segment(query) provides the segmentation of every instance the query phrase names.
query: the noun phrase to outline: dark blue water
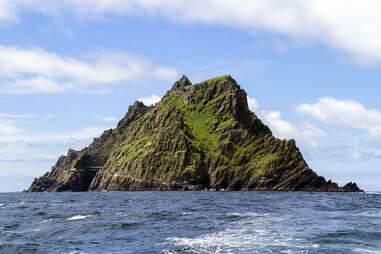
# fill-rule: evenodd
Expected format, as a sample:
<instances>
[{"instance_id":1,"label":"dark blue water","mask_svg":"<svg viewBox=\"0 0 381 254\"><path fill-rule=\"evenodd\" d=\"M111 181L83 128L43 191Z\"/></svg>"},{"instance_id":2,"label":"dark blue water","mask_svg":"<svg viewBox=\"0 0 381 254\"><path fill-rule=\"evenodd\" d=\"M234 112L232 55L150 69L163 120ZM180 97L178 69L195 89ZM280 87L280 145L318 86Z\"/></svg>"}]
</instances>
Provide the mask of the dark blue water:
<instances>
[{"instance_id":1,"label":"dark blue water","mask_svg":"<svg viewBox=\"0 0 381 254\"><path fill-rule=\"evenodd\" d=\"M244 192L111 192L109 193L24 193L0 194L0 253L167 253L336 253L381 253L381 194L321 193Z\"/></svg>"}]
</instances>

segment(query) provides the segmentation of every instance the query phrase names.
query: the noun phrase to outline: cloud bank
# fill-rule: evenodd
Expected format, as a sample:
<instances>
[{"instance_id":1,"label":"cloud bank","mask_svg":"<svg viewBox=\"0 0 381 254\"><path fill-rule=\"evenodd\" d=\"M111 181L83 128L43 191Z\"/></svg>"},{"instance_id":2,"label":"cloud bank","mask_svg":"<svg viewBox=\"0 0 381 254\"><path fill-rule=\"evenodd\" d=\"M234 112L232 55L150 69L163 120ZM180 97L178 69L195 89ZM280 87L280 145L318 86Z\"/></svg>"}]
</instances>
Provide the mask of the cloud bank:
<instances>
[{"instance_id":1,"label":"cloud bank","mask_svg":"<svg viewBox=\"0 0 381 254\"><path fill-rule=\"evenodd\" d=\"M107 88L107 86L124 82L140 82L150 80L158 80L171 81L178 75L175 69L164 66L156 65L148 60L140 58L124 53L101 52L95 57L91 57L87 59L80 59L63 56L37 48L27 49L18 47L6 46L0 46L0 78L6 80L5 84L0 87L0 93L22 94L29 93L62 93L68 91L97 91Z\"/></svg>"},{"instance_id":2,"label":"cloud bank","mask_svg":"<svg viewBox=\"0 0 381 254\"><path fill-rule=\"evenodd\" d=\"M297 143L303 151L303 154L310 159L317 159L347 162L360 161L367 161L377 159L381 159L381 142L379 141L381 136L381 113L375 109L366 108L362 103L351 100L341 100L329 97L319 98L316 103L308 104L301 104L296 107L294 113L307 115L319 121L312 123L305 120L298 123L294 123L283 118L281 111L261 109L258 103L255 99L248 97L250 109L255 112L265 124L269 126L275 137L282 139L295 139ZM353 134L353 131L360 131L360 133Z\"/></svg>"},{"instance_id":3,"label":"cloud bank","mask_svg":"<svg viewBox=\"0 0 381 254\"><path fill-rule=\"evenodd\" d=\"M297 112L311 116L324 123L343 128L356 129L365 131L372 137L381 137L381 112L375 109L367 109L362 103L351 100L340 100L329 97L319 98L315 104L302 104L296 107Z\"/></svg>"},{"instance_id":4,"label":"cloud bank","mask_svg":"<svg viewBox=\"0 0 381 254\"><path fill-rule=\"evenodd\" d=\"M24 10L34 11L50 16L58 16L66 13L75 14L81 19L93 19L103 15L114 14L120 15L157 16L163 17L174 22L210 24L219 25L241 29L253 34L259 30L265 30L288 36L290 38L312 42L323 43L334 49L338 49L349 53L358 64L381 64L381 20L379 14L381 10L381 2L372 0L337 0L333 1L323 0L241 0L238 5L236 0L195 0L191 1L183 0L54 0L47 1L40 0L0 0L0 22L16 22Z\"/></svg>"}]
</instances>

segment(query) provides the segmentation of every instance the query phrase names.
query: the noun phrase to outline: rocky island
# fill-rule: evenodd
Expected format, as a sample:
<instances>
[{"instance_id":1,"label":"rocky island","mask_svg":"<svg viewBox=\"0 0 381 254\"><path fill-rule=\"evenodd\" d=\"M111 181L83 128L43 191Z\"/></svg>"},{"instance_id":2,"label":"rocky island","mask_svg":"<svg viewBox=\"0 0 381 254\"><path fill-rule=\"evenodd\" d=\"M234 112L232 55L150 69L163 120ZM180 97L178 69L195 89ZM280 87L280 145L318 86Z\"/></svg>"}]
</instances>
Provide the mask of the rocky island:
<instances>
[{"instance_id":1,"label":"rocky island","mask_svg":"<svg viewBox=\"0 0 381 254\"><path fill-rule=\"evenodd\" d=\"M67 156L61 156L49 172L33 181L27 192L102 191L174 190L202 190L206 189L225 190L291 191L348 192L357 192L361 191L354 182L341 187L319 175L310 169L296 145L294 140L281 140L274 137L271 131L248 107L247 95L231 76L217 77L194 85L184 76L176 82L157 105L148 107L138 101L133 104L115 129L105 131L99 138L95 138L89 146L80 151L69 150Z\"/></svg>"}]
</instances>

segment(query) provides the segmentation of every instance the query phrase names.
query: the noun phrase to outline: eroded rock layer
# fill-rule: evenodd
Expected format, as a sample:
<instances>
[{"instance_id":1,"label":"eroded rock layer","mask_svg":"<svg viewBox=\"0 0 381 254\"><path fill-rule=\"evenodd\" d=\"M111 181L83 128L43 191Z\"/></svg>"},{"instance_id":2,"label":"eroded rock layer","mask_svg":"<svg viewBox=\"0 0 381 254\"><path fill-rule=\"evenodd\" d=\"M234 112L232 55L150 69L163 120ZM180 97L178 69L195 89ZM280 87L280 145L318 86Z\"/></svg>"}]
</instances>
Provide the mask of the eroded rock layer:
<instances>
[{"instance_id":1,"label":"eroded rock layer","mask_svg":"<svg viewBox=\"0 0 381 254\"><path fill-rule=\"evenodd\" d=\"M350 183L342 187L319 176L309 168L298 148L293 140L280 140L272 136L270 129L252 112L248 108L246 92L229 76L218 77L193 85L184 75L163 98L155 106L147 107L140 102L135 102L115 129L106 131L88 147L80 151L69 150L67 156L61 156L52 170L41 177L34 180L28 191L105 191L140 190L201 190L205 189L246 190L355 192L360 190L355 183Z\"/></svg>"}]
</instances>

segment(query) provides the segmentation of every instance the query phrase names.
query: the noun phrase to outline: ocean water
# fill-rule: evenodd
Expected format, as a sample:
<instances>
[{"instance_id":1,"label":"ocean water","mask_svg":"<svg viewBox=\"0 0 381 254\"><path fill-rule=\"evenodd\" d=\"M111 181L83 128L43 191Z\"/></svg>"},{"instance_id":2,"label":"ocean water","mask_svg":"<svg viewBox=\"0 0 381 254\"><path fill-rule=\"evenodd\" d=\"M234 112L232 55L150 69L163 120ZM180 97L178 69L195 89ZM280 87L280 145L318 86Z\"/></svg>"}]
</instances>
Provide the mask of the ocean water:
<instances>
[{"instance_id":1,"label":"ocean water","mask_svg":"<svg viewBox=\"0 0 381 254\"><path fill-rule=\"evenodd\" d=\"M135 253L264 253L346 253L381 253L381 193L331 193L283 192L109 192L107 193L16 193L0 194L0 253Z\"/></svg>"}]
</instances>

